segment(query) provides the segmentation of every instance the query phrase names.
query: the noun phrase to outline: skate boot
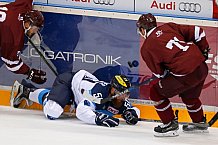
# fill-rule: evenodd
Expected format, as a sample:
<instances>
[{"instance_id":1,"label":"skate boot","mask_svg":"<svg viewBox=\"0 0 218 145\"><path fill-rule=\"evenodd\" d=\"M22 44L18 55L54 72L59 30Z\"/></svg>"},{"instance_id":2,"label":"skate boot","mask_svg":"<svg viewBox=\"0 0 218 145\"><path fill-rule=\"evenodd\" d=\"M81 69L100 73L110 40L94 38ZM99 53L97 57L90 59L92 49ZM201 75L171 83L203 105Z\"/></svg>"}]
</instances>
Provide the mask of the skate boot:
<instances>
[{"instance_id":1,"label":"skate boot","mask_svg":"<svg viewBox=\"0 0 218 145\"><path fill-rule=\"evenodd\" d=\"M20 107L20 105L24 99L26 101L26 105L20 108L24 108L27 104L27 106L30 106L34 103L30 100L29 99L29 94L30 92L35 90L35 88L29 88L22 84L17 81L16 80L12 88L11 97L11 107L12 105L15 109L16 108ZM14 92L17 91L17 93L15 97L14 96ZM26 83L24 82L22 81L22 83Z\"/></svg>"},{"instance_id":2,"label":"skate boot","mask_svg":"<svg viewBox=\"0 0 218 145\"><path fill-rule=\"evenodd\" d=\"M175 119L168 123L169 124L164 124L158 125L158 126L154 128L154 136L159 137L168 137L177 136L179 135L177 131L179 128L178 120L176 117Z\"/></svg>"},{"instance_id":3,"label":"skate boot","mask_svg":"<svg viewBox=\"0 0 218 145\"><path fill-rule=\"evenodd\" d=\"M208 130L208 126L206 124L206 117L203 117L202 122L196 123L192 123L183 125L182 129L183 127L183 132L188 133L208 133L209 131Z\"/></svg>"}]
</instances>

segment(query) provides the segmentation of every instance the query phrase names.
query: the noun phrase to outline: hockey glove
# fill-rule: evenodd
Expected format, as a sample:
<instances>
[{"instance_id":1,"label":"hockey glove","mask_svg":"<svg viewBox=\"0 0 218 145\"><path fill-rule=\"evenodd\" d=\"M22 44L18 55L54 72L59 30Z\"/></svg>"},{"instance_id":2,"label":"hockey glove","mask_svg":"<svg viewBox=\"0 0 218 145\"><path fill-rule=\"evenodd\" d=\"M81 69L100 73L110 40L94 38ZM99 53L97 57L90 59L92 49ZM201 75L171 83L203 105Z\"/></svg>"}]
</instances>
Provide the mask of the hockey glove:
<instances>
[{"instance_id":1,"label":"hockey glove","mask_svg":"<svg viewBox=\"0 0 218 145\"><path fill-rule=\"evenodd\" d=\"M208 55L211 49L212 48L207 47L209 48L207 48L203 51L202 52L202 53L206 60L208 59Z\"/></svg>"},{"instance_id":2,"label":"hockey glove","mask_svg":"<svg viewBox=\"0 0 218 145\"><path fill-rule=\"evenodd\" d=\"M46 76L46 72L45 72L41 70L37 70L33 68L34 69L32 69L28 72L28 76L27 79L31 80L33 82L38 84L42 84L46 82L47 78L44 76Z\"/></svg>"},{"instance_id":3,"label":"hockey glove","mask_svg":"<svg viewBox=\"0 0 218 145\"><path fill-rule=\"evenodd\" d=\"M114 127L119 125L119 119L113 117L99 112L95 112L96 114L96 116L95 121L97 125L102 126L110 127Z\"/></svg>"},{"instance_id":4,"label":"hockey glove","mask_svg":"<svg viewBox=\"0 0 218 145\"><path fill-rule=\"evenodd\" d=\"M134 125L138 122L138 116L135 110L133 109L128 109L124 111L122 115L122 116L126 121L127 124Z\"/></svg>"}]
</instances>

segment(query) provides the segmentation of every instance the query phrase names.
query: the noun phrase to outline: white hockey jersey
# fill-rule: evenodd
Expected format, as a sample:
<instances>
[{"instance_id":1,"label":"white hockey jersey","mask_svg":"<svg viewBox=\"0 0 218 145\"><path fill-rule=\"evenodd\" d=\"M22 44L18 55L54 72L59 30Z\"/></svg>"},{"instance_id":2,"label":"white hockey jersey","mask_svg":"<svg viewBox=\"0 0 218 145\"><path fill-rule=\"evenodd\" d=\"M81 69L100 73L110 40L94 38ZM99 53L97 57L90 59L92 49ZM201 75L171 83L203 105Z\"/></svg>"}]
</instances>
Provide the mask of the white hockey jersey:
<instances>
[{"instance_id":1,"label":"white hockey jersey","mask_svg":"<svg viewBox=\"0 0 218 145\"><path fill-rule=\"evenodd\" d=\"M124 101L121 107L117 108L114 106L112 102L107 102L103 104L97 104L91 101L83 95L84 90L85 91L89 92L91 96L101 98L105 98L109 96L110 89L111 87L110 83L107 83L103 81L99 81L95 76L88 72L84 70L81 70L76 73L75 73L73 77L67 77L62 74L62 78L67 78L70 83L69 79L71 80L71 84L70 84L71 88L66 88L72 90L73 94L72 100L68 102L74 102L76 107L76 117L82 121L89 124L96 124L95 121L96 116L95 112L101 112L111 116L118 114L122 114L126 109L132 108L136 111L138 116L140 116L140 112L138 108L132 106L128 100ZM47 100L44 101L44 106L43 111L47 118L52 119L50 118L55 119L59 117L63 112L64 110L64 106L59 102L54 100L57 100L55 99L50 99L49 95L48 94ZM58 91L59 93L54 95L58 97L63 97L64 89L62 92ZM42 92L49 92L42 89L37 93L42 95L43 97ZM69 96L66 96L66 98L61 98L61 100L65 100L69 99ZM33 93L30 94L30 99L33 100L37 100L37 99L31 99L31 96L33 96ZM61 83L57 85L65 85ZM69 75L69 73L67 74L65 75ZM70 90L66 90L64 91L68 91ZM38 97L41 95L37 95ZM42 100L43 99L39 99L38 100Z\"/></svg>"}]
</instances>

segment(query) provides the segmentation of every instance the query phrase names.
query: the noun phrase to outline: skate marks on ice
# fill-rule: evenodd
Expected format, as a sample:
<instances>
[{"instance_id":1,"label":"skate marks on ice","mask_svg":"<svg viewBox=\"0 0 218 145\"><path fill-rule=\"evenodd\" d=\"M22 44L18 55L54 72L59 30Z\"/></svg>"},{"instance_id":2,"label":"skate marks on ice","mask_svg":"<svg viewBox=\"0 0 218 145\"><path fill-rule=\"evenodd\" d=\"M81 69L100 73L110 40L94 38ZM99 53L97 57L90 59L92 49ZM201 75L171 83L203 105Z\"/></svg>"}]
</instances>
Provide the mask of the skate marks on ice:
<instances>
[{"instance_id":1,"label":"skate marks on ice","mask_svg":"<svg viewBox=\"0 0 218 145\"><path fill-rule=\"evenodd\" d=\"M188 134L182 132L182 126L180 126L179 133L179 137L153 137L153 128L160 123L143 122L139 122L136 126L127 125L124 121L121 121L119 126L114 128L110 128L99 126L86 124L80 121L74 117L69 117L69 118L65 116L61 119L55 120L50 120L46 119L42 111L36 110L17 109L10 107L0 106L0 141L2 145L62 145L91 145L89 144L98 145L138 145L142 144L165 145L196 145L194 144L203 145L208 144L212 145L216 145L218 141L218 128L209 128L209 133L202 134Z\"/></svg>"}]
</instances>

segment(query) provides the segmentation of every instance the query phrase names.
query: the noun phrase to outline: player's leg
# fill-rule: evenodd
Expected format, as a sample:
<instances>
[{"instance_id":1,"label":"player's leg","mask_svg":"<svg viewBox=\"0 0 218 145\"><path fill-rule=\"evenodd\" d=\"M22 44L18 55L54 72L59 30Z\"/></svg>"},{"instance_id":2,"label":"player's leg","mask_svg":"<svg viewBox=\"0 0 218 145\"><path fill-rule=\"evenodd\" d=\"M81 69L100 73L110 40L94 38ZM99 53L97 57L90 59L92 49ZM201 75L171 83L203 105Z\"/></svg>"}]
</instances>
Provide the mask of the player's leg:
<instances>
[{"instance_id":1,"label":"player's leg","mask_svg":"<svg viewBox=\"0 0 218 145\"><path fill-rule=\"evenodd\" d=\"M203 110L201 102L199 98L182 98L182 100L186 106L189 114L191 118L194 123L198 123L202 124L206 123L206 118L203 113ZM186 132L208 132L208 128L207 126L203 127L205 126L199 126L196 124L186 124L184 125L183 126L183 131Z\"/></svg>"},{"instance_id":2,"label":"player's leg","mask_svg":"<svg viewBox=\"0 0 218 145\"><path fill-rule=\"evenodd\" d=\"M32 100L29 98L31 93L35 91L36 90L38 89L30 83L28 83L24 80L23 79L21 83L20 83L17 81L16 80L13 86L12 85L11 98L11 102L12 106L16 108L20 107L20 103L21 104L23 100L25 100L27 105L29 106L32 105L32 101L38 103L37 101ZM16 91L17 89L17 93L15 97L13 97L14 91ZM37 92L41 92L41 88L40 91L38 90Z\"/></svg>"},{"instance_id":3,"label":"player's leg","mask_svg":"<svg viewBox=\"0 0 218 145\"><path fill-rule=\"evenodd\" d=\"M43 111L45 115L48 119L53 120L59 118L60 116L64 111L64 107L67 105L72 104L74 100L73 95L73 93L71 89L71 84L72 78L74 74L71 72L67 73L69 72L58 75L58 76L55 80L50 92L46 98L43 103L44 107L43 106Z\"/></svg>"},{"instance_id":4,"label":"player's leg","mask_svg":"<svg viewBox=\"0 0 218 145\"><path fill-rule=\"evenodd\" d=\"M186 83L194 87L191 87L187 90L180 94L180 98L181 97L184 104L186 104L186 107L191 118L194 123L204 123L206 122L206 118L204 116L202 105L202 104L199 98L204 84L206 78L208 73L208 68L206 64L204 63L202 63L193 73L189 75L189 78L184 80L185 82ZM207 129L209 128L205 127L200 127L193 125L184 125L183 127L183 131L186 132L208 132ZM198 82L195 84L189 82L191 82ZM199 81L194 81L197 80Z\"/></svg>"},{"instance_id":5,"label":"player's leg","mask_svg":"<svg viewBox=\"0 0 218 145\"><path fill-rule=\"evenodd\" d=\"M152 86L150 90L150 98L155 104L154 106L163 124L160 125L154 128L154 135L157 136L178 136L177 130L179 129L178 119L174 114L169 98L170 98L179 94L189 87L184 84L175 76L171 74L169 74L164 78L162 79L157 83Z\"/></svg>"},{"instance_id":6,"label":"player's leg","mask_svg":"<svg viewBox=\"0 0 218 145\"><path fill-rule=\"evenodd\" d=\"M208 71L207 65L203 62L195 71L190 74L187 75L182 77L177 77L171 74L170 74L166 77L162 79L156 84L152 87L150 96L151 100L155 101L156 103L155 107L159 116L162 121L164 125L164 127L159 127L155 128L156 132L163 135L168 132L165 130L167 124L170 124L170 119L172 123L172 121L176 119L172 118L174 117L173 113L172 108L168 99L166 99L182 93L181 97L184 96L185 92L188 90L197 86L199 90L196 89L195 92L199 94L197 95L200 96L201 88L202 90L203 83L207 75ZM190 94L187 95L190 97Z\"/></svg>"},{"instance_id":7,"label":"player's leg","mask_svg":"<svg viewBox=\"0 0 218 145\"><path fill-rule=\"evenodd\" d=\"M201 122L204 116L203 113L202 104L199 98L200 94L203 84L203 82L198 85L188 90L181 94L180 95L181 98L183 102L186 106L188 112L193 122L196 123Z\"/></svg>"},{"instance_id":8,"label":"player's leg","mask_svg":"<svg viewBox=\"0 0 218 145\"><path fill-rule=\"evenodd\" d=\"M176 118L172 109L172 107L169 100L166 96L161 95L156 89L155 87L152 87L150 91L150 99L155 102L155 104L154 106L158 115L163 123L164 124L158 125L158 126L154 128L154 136L178 136L177 130L179 129L178 118Z\"/></svg>"},{"instance_id":9,"label":"player's leg","mask_svg":"<svg viewBox=\"0 0 218 145\"><path fill-rule=\"evenodd\" d=\"M43 103L47 97L49 95L50 91L49 89L38 89L34 90L34 91L29 93L29 98L28 99L38 104L44 105L43 104Z\"/></svg>"},{"instance_id":10,"label":"player's leg","mask_svg":"<svg viewBox=\"0 0 218 145\"><path fill-rule=\"evenodd\" d=\"M19 87L18 93L15 97L14 101L13 102L13 106L15 107L19 107L19 104L20 106L22 100L26 100L27 102L32 101L39 104L43 105L43 111L46 117L49 119L53 120L59 118L59 116L63 113L64 109L56 102L52 100L48 100L50 90L46 89L35 89L29 88L25 86L20 84ZM54 96L53 94L53 97L61 97L57 95ZM52 88L55 89L57 89L57 87ZM64 89L63 91L65 91Z\"/></svg>"},{"instance_id":11,"label":"player's leg","mask_svg":"<svg viewBox=\"0 0 218 145\"><path fill-rule=\"evenodd\" d=\"M200 96L201 91L203 87L206 76L204 75L202 78L202 80L197 86L193 87L190 89L180 94L180 98L181 97L184 104L185 104L188 111L189 115L194 123L206 123L206 118L204 116L202 104L199 98ZM186 132L207 132L208 127L201 127L193 125L183 125L183 131ZM207 69L208 68L205 68L205 72Z\"/></svg>"}]
</instances>

